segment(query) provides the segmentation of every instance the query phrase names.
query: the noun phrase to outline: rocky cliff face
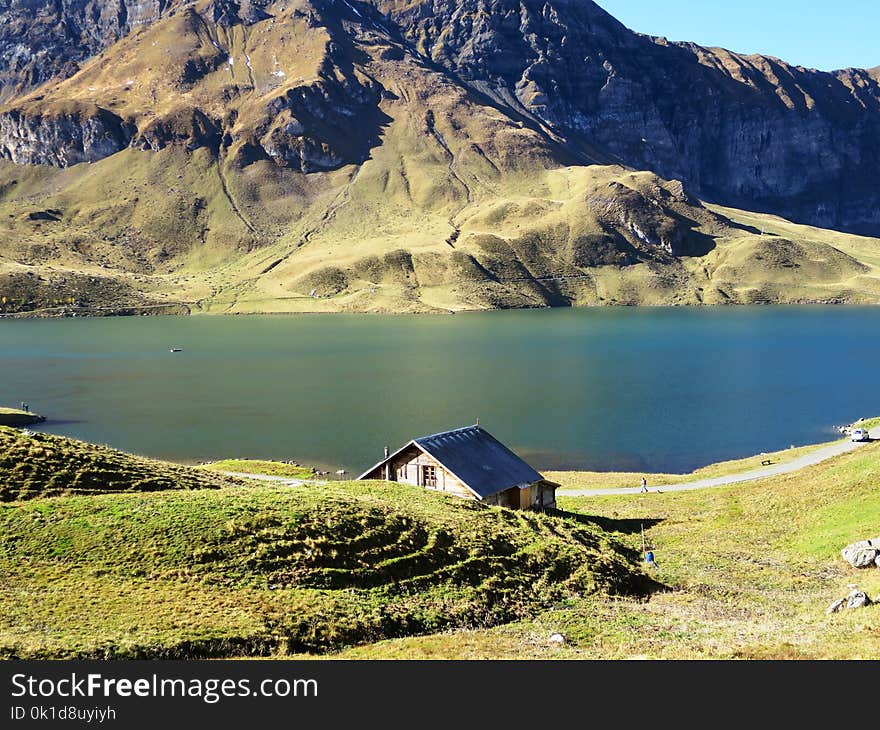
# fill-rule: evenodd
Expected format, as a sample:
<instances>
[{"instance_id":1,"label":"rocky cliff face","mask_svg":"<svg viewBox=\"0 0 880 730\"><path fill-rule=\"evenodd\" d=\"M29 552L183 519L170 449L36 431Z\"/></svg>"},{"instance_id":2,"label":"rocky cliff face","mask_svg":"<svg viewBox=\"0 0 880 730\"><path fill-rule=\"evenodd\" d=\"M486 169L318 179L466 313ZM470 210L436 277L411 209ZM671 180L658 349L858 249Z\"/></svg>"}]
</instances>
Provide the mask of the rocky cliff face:
<instances>
[{"instance_id":1,"label":"rocky cliff face","mask_svg":"<svg viewBox=\"0 0 880 730\"><path fill-rule=\"evenodd\" d=\"M297 9L278 19L280 25L289 22L300 34L313 36L319 51L303 76L292 82L280 68L278 49L273 50L274 66L270 81L258 89L250 50L243 53L247 82L242 89L233 69L237 47L252 25L275 26L275 19L266 13L264 0L238 3L227 0L215 0L196 9L183 8L156 38L130 44L127 55L133 70L108 85L105 75L108 62L81 73L82 83L63 84L63 78L73 67L41 62L43 46L48 46L54 24L40 25L40 33L24 31L33 48L20 58L29 58L41 72L18 74L7 87L7 92L55 75L46 90L0 108L0 158L16 163L65 167L82 162L94 162L128 147L156 151L175 144L192 151L206 146L218 154L233 146L243 165L263 157L304 173L336 169L346 164L363 162L379 138L381 86L352 66L353 43L332 12L311 7L307 12ZM96 3L72 6L58 16L79 21L83 15L95 19L96 25L76 36L82 43L50 55L57 61L80 59L141 25L149 25L168 9L166 0L133 6ZM172 45L178 40L185 50L175 67L164 75L152 67L138 68L143 46ZM116 89L123 88L126 94L139 84L151 85L150 98L125 104L118 98ZM154 72L164 93L157 96L155 79L141 77ZM103 106L124 106L121 117ZM247 123L238 121L242 106L247 106ZM181 96L196 93L195 104ZM63 22L63 30L69 38L73 30ZM90 102L69 101L87 95ZM165 56L175 52L164 47Z\"/></svg>"},{"instance_id":2,"label":"rocky cliff face","mask_svg":"<svg viewBox=\"0 0 880 730\"><path fill-rule=\"evenodd\" d=\"M880 87L877 72L854 69L825 73L793 66L772 58L740 55L690 44L675 44L631 32L593 3L574 0L427 0L406 5L388 0L376 1L420 52L500 103L520 109L550 127L572 147L595 155L598 148L626 165L686 181L697 194L725 203L777 213L819 226L877 232L880 228L880 212L877 174L880 169Z\"/></svg>"},{"instance_id":3,"label":"rocky cliff face","mask_svg":"<svg viewBox=\"0 0 880 730\"><path fill-rule=\"evenodd\" d=\"M93 162L109 156L128 146L133 129L120 118L107 110L90 105L80 107L74 107L51 114L31 113L16 109L0 115L0 159L6 159L21 165L49 165L57 167L65 167L83 162Z\"/></svg>"},{"instance_id":4,"label":"rocky cliff face","mask_svg":"<svg viewBox=\"0 0 880 730\"><path fill-rule=\"evenodd\" d=\"M78 70L79 64L108 47L135 28L152 23L175 4L174 0L0 0L0 103L57 75L68 77Z\"/></svg>"},{"instance_id":5,"label":"rocky cliff face","mask_svg":"<svg viewBox=\"0 0 880 730\"><path fill-rule=\"evenodd\" d=\"M370 147L377 142L375 132L379 90L371 84L351 78L339 82L327 78L310 85L291 89L268 104L267 109L269 116L256 130L259 149L278 163L305 173L335 169L352 162L359 163L365 160ZM361 121L356 124L351 123L356 119Z\"/></svg>"},{"instance_id":6,"label":"rocky cliff face","mask_svg":"<svg viewBox=\"0 0 880 730\"><path fill-rule=\"evenodd\" d=\"M155 151L176 145L191 151L204 148L243 167L261 159L306 174L362 164L382 144L383 100L401 98L414 109L425 96L408 73L435 74L482 108L531 130L551 149L555 164L620 164L684 182L691 193L716 202L780 214L804 223L859 232L880 233L880 72L852 69L828 73L795 67L773 58L741 55L634 34L589 0L288 0L199 0L0 0L0 103L0 157L18 163L63 166L102 159L127 147ZM447 147L433 122L421 130ZM457 157L449 165L459 179L467 178ZM523 151L498 149L498 155L516 159ZM79 68L97 53L98 62Z\"/></svg>"}]
</instances>

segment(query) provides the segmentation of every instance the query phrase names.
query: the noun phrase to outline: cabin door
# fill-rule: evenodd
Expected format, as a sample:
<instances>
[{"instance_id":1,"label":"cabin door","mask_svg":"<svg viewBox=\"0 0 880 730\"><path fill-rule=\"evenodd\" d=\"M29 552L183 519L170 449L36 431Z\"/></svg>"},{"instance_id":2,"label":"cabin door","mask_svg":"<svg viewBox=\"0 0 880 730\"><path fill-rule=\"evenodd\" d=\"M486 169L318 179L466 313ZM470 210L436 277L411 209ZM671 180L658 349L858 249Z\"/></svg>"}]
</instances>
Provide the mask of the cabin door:
<instances>
[{"instance_id":1,"label":"cabin door","mask_svg":"<svg viewBox=\"0 0 880 730\"><path fill-rule=\"evenodd\" d=\"M520 509L520 491L518 487L514 487L502 493L501 506L513 509Z\"/></svg>"}]
</instances>

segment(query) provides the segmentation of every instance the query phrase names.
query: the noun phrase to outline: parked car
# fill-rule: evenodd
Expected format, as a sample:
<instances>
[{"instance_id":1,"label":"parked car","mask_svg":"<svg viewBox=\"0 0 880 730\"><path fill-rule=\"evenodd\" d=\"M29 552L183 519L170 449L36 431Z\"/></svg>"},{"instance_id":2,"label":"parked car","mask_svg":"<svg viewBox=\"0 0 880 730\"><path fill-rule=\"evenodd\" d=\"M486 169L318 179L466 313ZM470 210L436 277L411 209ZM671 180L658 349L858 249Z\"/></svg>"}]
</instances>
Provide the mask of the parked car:
<instances>
[{"instance_id":1,"label":"parked car","mask_svg":"<svg viewBox=\"0 0 880 730\"><path fill-rule=\"evenodd\" d=\"M870 437L868 429L856 428L851 433L851 440L854 442L863 442L870 441Z\"/></svg>"}]
</instances>

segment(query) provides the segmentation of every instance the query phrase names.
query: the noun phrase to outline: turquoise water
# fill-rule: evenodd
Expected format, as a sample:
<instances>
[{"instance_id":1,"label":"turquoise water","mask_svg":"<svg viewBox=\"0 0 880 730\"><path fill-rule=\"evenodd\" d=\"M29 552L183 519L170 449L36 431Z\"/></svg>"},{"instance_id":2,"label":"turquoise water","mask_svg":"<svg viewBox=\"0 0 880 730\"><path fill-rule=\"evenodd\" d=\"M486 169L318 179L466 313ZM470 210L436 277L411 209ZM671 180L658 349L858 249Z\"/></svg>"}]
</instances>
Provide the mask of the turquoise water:
<instances>
[{"instance_id":1,"label":"turquoise water","mask_svg":"<svg viewBox=\"0 0 880 730\"><path fill-rule=\"evenodd\" d=\"M394 448L413 437L472 423L476 420L539 468L658 471L688 470L708 463L832 438L835 425L880 413L877 365L880 361L880 308L763 307L704 309L596 309L517 311L431 316L321 315L317 316L167 317L0 321L0 404L15 406L27 400L33 410L49 417L45 430L152 456L191 462L222 457L295 459L310 465L358 472L378 460L385 444Z\"/></svg>"}]
</instances>

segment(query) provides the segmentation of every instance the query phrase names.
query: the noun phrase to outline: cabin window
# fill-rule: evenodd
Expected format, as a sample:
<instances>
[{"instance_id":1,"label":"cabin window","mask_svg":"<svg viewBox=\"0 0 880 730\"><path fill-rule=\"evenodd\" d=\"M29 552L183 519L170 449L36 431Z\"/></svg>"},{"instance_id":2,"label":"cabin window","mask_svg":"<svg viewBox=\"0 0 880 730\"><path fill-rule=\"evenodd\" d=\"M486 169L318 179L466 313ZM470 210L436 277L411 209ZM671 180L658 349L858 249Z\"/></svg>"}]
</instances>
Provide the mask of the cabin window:
<instances>
[{"instance_id":1,"label":"cabin window","mask_svg":"<svg viewBox=\"0 0 880 730\"><path fill-rule=\"evenodd\" d=\"M397 469L398 480L405 480L407 476L407 465L405 464Z\"/></svg>"},{"instance_id":2,"label":"cabin window","mask_svg":"<svg viewBox=\"0 0 880 730\"><path fill-rule=\"evenodd\" d=\"M423 486L430 487L437 487L436 470L435 466L426 465L422 467Z\"/></svg>"}]
</instances>

